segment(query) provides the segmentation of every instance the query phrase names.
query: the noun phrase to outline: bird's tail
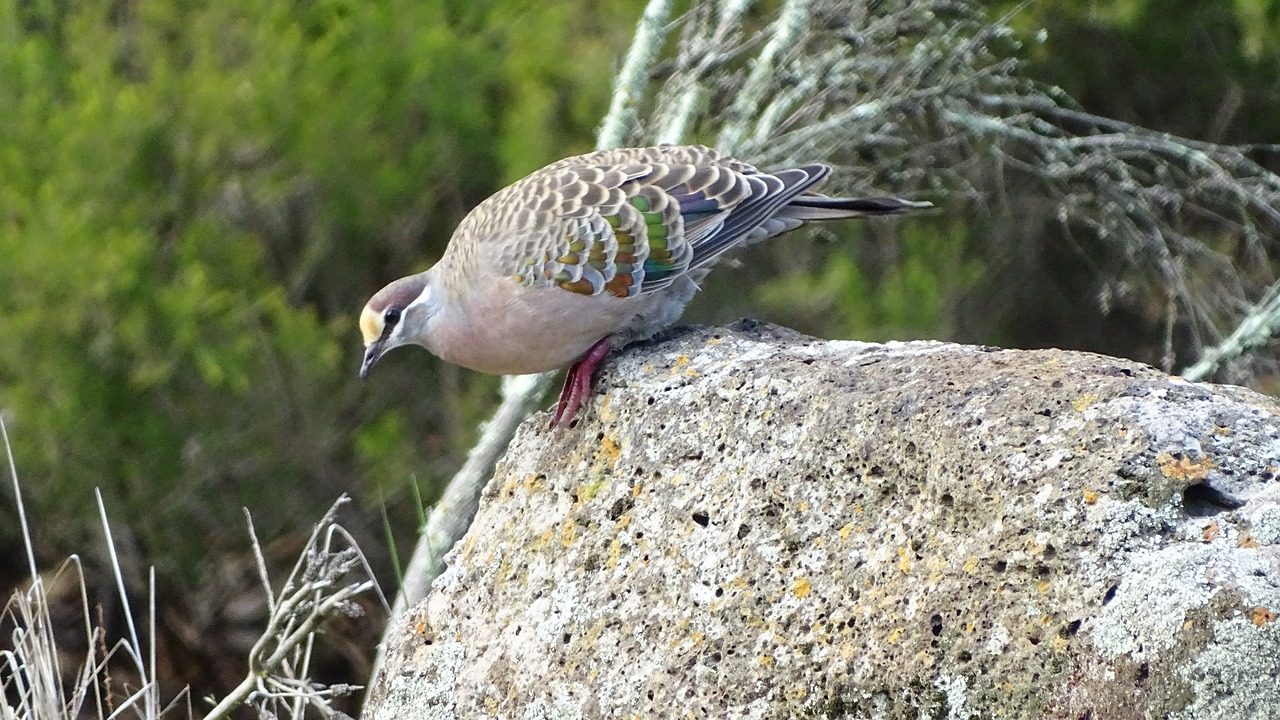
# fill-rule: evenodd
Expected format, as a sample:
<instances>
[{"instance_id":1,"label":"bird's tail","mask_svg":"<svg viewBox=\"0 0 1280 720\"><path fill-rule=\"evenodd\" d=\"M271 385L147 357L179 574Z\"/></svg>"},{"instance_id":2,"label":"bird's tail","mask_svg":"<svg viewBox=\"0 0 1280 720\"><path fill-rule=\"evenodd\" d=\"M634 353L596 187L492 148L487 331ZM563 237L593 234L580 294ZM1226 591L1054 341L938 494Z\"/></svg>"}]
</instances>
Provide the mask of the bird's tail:
<instances>
[{"instance_id":1,"label":"bird's tail","mask_svg":"<svg viewBox=\"0 0 1280 720\"><path fill-rule=\"evenodd\" d=\"M823 220L899 214L914 210L933 207L932 203L925 201L913 201L890 197L850 198L835 198L813 193L804 193L791 200L778 211L777 216L800 221Z\"/></svg>"}]
</instances>

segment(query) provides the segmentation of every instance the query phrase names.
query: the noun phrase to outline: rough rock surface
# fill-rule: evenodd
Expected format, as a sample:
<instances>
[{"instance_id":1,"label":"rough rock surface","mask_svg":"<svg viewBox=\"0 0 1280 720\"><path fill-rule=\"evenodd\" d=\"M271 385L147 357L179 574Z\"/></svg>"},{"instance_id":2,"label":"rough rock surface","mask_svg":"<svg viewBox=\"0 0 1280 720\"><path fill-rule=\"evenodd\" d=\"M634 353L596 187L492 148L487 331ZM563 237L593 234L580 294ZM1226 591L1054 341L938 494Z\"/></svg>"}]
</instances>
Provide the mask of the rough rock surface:
<instances>
[{"instance_id":1,"label":"rough rock surface","mask_svg":"<svg viewBox=\"0 0 1280 720\"><path fill-rule=\"evenodd\" d=\"M1267 398L1238 388L1188 383L1126 360L1063 351L1012 351L924 342L881 345L818 340L747 321L730 328L688 330L631 350L607 365L594 402L575 429L547 431L544 415L526 422L486 490L476 522L426 602L398 621L383 677L373 685L366 715L375 718L538 718L643 717L788 718L1280 718L1280 407Z\"/></svg>"}]
</instances>

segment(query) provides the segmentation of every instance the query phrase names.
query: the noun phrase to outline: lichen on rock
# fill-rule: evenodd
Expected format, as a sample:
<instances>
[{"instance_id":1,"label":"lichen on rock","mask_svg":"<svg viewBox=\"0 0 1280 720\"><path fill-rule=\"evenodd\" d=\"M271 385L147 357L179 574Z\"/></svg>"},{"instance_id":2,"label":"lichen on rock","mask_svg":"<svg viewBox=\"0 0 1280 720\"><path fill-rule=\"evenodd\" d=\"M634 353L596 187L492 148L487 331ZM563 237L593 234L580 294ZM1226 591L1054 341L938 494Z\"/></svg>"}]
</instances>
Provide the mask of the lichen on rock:
<instances>
[{"instance_id":1,"label":"lichen on rock","mask_svg":"<svg viewBox=\"0 0 1280 720\"><path fill-rule=\"evenodd\" d=\"M1189 383L1127 360L1063 351L1011 351L929 342L875 344L820 340L746 321L729 328L695 328L628 350L608 364L583 418L570 430L547 430L544 417L525 423L487 488L477 519L424 603L399 620L365 714L373 718L814 717L1253 718L1280 707L1280 502L1280 409L1268 398L1237 388Z\"/></svg>"}]
</instances>

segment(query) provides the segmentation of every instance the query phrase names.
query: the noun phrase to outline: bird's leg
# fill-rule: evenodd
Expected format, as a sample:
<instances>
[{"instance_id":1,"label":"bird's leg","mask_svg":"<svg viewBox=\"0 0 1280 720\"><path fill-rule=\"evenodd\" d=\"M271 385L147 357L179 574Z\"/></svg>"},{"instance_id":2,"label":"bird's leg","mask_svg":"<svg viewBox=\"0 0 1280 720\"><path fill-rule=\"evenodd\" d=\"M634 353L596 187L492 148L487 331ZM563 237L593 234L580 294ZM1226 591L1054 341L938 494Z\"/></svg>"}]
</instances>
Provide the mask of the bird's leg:
<instances>
[{"instance_id":1,"label":"bird's leg","mask_svg":"<svg viewBox=\"0 0 1280 720\"><path fill-rule=\"evenodd\" d=\"M577 412L586 401L590 393L595 373L612 349L611 337L607 336L597 342L569 368L560 396L551 427L566 426L574 419Z\"/></svg>"}]
</instances>

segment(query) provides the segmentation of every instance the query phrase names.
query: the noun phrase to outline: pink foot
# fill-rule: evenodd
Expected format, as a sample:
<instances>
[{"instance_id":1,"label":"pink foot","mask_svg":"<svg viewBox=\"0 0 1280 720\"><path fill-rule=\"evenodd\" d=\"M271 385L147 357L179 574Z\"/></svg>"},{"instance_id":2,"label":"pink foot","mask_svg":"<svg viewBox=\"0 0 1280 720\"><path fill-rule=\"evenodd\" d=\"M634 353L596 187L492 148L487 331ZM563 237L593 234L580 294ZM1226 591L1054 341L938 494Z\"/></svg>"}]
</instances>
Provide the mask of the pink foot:
<instances>
[{"instance_id":1,"label":"pink foot","mask_svg":"<svg viewBox=\"0 0 1280 720\"><path fill-rule=\"evenodd\" d=\"M588 398L595 373L612 349L611 338L607 336L596 343L569 368L559 399L551 427L566 426L570 424L578 411Z\"/></svg>"}]
</instances>

